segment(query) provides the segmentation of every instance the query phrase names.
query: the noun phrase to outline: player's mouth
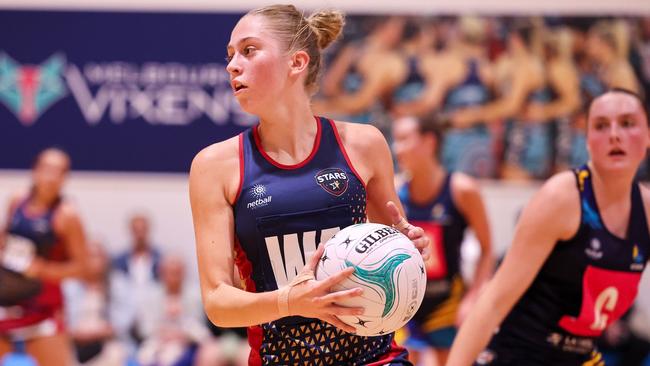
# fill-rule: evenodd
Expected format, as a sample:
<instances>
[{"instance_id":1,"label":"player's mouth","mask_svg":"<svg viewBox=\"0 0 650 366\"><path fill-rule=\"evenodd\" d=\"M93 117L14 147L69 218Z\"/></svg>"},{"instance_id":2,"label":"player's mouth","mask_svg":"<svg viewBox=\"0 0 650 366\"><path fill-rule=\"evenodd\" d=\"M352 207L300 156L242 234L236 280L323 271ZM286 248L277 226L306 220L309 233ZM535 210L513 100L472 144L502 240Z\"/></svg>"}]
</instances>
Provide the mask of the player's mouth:
<instances>
[{"instance_id":1,"label":"player's mouth","mask_svg":"<svg viewBox=\"0 0 650 366\"><path fill-rule=\"evenodd\" d=\"M235 80L234 79L231 83L231 86L235 95L248 88L247 86L240 82Z\"/></svg>"},{"instance_id":2,"label":"player's mouth","mask_svg":"<svg viewBox=\"0 0 650 366\"><path fill-rule=\"evenodd\" d=\"M625 151L619 148L614 148L609 151L608 156L613 157L623 157L626 155Z\"/></svg>"}]
</instances>

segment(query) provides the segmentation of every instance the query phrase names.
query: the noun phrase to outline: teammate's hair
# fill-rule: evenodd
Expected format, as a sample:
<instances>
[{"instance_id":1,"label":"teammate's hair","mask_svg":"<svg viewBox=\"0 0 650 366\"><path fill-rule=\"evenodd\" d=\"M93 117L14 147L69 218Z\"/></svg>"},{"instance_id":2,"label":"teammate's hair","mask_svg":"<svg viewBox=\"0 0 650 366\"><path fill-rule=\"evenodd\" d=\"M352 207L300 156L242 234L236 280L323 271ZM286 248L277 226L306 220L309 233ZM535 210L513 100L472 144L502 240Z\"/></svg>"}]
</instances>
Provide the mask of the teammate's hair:
<instances>
[{"instance_id":1,"label":"teammate's hair","mask_svg":"<svg viewBox=\"0 0 650 366\"><path fill-rule=\"evenodd\" d=\"M514 35L517 35L524 43L526 48L530 48L532 46L535 30L533 26L530 21L522 19L516 19L510 23L509 32Z\"/></svg>"},{"instance_id":2,"label":"teammate's hair","mask_svg":"<svg viewBox=\"0 0 650 366\"><path fill-rule=\"evenodd\" d=\"M32 166L31 164L32 169L36 168L36 167L40 162L43 157L44 156L49 153L54 153L59 154L63 156L67 159L67 165L66 172L70 170L71 166L71 161L70 156L66 151L59 147L49 147L45 149L44 149L37 154L32 162Z\"/></svg>"},{"instance_id":3,"label":"teammate's hair","mask_svg":"<svg viewBox=\"0 0 650 366\"><path fill-rule=\"evenodd\" d=\"M613 26L611 22L602 21L595 24L589 29L589 33L594 35L601 39L605 43L609 46L615 51L618 50L619 46L617 41L617 37Z\"/></svg>"},{"instance_id":4,"label":"teammate's hair","mask_svg":"<svg viewBox=\"0 0 650 366\"><path fill-rule=\"evenodd\" d=\"M469 44L476 45L481 45L484 43L486 36L486 29L487 29L485 21L481 18L476 16L463 16L458 19L458 27L460 39L465 42Z\"/></svg>"},{"instance_id":5,"label":"teammate's hair","mask_svg":"<svg viewBox=\"0 0 650 366\"><path fill-rule=\"evenodd\" d=\"M610 89L606 92L592 99L587 108L586 117L587 121L589 120L589 116L590 110L594 102L601 97L606 94L611 93L621 93L626 95L631 96L637 100L646 118L648 124L650 127L650 111L648 110L648 106L643 96L635 92L628 89L617 87L615 87Z\"/></svg>"},{"instance_id":6,"label":"teammate's hair","mask_svg":"<svg viewBox=\"0 0 650 366\"><path fill-rule=\"evenodd\" d=\"M423 117L417 117L416 119L418 126L418 130L421 135L429 134L433 135L436 141L436 147L435 156L438 157L440 153L442 144L443 144L444 132L447 127L448 123L448 118L441 114L434 113L430 113Z\"/></svg>"},{"instance_id":7,"label":"teammate's hair","mask_svg":"<svg viewBox=\"0 0 650 366\"><path fill-rule=\"evenodd\" d=\"M269 29L284 45L288 54L301 50L306 52L310 58L307 76L305 80L305 86L310 93L315 93L317 88L316 82L320 72L322 62L321 51L327 47L340 36L345 20L344 16L341 12L334 10L323 10L312 13L308 18L293 5L271 5L250 11L246 15L257 15L265 18Z\"/></svg>"}]
</instances>

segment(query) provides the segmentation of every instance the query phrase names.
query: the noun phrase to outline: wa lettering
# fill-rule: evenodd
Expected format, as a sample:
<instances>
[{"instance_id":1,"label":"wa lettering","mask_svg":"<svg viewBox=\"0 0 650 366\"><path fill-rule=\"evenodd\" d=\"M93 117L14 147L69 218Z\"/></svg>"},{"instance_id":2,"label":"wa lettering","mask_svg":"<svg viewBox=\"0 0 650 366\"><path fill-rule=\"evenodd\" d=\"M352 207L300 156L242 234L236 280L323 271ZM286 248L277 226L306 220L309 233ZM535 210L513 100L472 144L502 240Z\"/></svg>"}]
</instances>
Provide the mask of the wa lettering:
<instances>
[{"instance_id":1,"label":"wa lettering","mask_svg":"<svg viewBox=\"0 0 650 366\"><path fill-rule=\"evenodd\" d=\"M317 231L309 231L303 233L302 240L304 251L304 257L300 249L299 238L297 233L283 235L284 260L281 254L279 236L266 237L265 241L271 265L277 285L280 287L287 285L302 269L306 263L306 259L311 257L316 250L316 237ZM326 242L340 230L338 227L323 229L320 233L320 242Z\"/></svg>"}]
</instances>

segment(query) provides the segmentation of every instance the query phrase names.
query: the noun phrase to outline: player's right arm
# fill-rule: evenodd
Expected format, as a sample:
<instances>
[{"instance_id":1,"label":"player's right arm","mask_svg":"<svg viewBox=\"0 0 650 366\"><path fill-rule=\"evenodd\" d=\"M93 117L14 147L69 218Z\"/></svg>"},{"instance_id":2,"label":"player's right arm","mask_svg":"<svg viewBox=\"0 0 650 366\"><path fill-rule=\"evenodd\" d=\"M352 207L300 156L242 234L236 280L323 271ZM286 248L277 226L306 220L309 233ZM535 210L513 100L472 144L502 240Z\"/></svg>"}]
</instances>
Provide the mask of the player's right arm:
<instances>
[{"instance_id":1,"label":"player's right arm","mask_svg":"<svg viewBox=\"0 0 650 366\"><path fill-rule=\"evenodd\" d=\"M239 169L238 136L221 143L215 144L201 151L193 160L189 180L189 189L195 234L199 276L204 308L208 317L214 324L224 327L237 327L257 325L281 318L278 302L279 291L255 293L245 291L233 286L234 260L233 256L235 235L233 206L239 185ZM335 315L354 315L363 310L358 308L343 308L333 303L347 297L360 295L359 288L329 294L329 289L352 273L352 270L345 270L323 281L308 281L292 288L289 297L289 314L321 319L347 331L354 331L354 328L340 321ZM307 265L314 269L323 251L321 247Z\"/></svg>"},{"instance_id":2,"label":"player's right arm","mask_svg":"<svg viewBox=\"0 0 650 366\"><path fill-rule=\"evenodd\" d=\"M471 365L479 354L486 346L494 331L530 285L553 249L558 240L567 240L574 236L578 229L580 218L580 205L573 173L565 172L555 176L548 181L526 206L518 223L512 245L494 278L489 282L461 327L452 347L447 366L462 366Z\"/></svg>"}]
</instances>

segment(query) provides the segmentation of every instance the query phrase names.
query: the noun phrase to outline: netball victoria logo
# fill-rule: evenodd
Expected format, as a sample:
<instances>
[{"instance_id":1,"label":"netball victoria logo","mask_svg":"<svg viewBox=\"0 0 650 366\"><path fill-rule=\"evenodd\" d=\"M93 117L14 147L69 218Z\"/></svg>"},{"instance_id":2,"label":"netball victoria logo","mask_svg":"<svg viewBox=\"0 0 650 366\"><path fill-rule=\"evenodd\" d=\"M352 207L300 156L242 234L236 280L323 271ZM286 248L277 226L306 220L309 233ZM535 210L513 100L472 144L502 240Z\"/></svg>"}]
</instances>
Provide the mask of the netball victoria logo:
<instances>
[{"instance_id":1,"label":"netball victoria logo","mask_svg":"<svg viewBox=\"0 0 650 366\"><path fill-rule=\"evenodd\" d=\"M67 91L62 75L66 64L65 58L58 54L53 55L39 65L20 65L5 53L0 53L0 102L4 105L26 126L30 126L50 107L66 95Z\"/></svg>"},{"instance_id":2,"label":"netball victoria logo","mask_svg":"<svg viewBox=\"0 0 650 366\"><path fill-rule=\"evenodd\" d=\"M267 190L265 186L261 184L255 184L250 190L250 197L251 195L253 200L247 204L247 209L254 209L266 206L270 204L272 199L272 195L267 195Z\"/></svg>"}]
</instances>

